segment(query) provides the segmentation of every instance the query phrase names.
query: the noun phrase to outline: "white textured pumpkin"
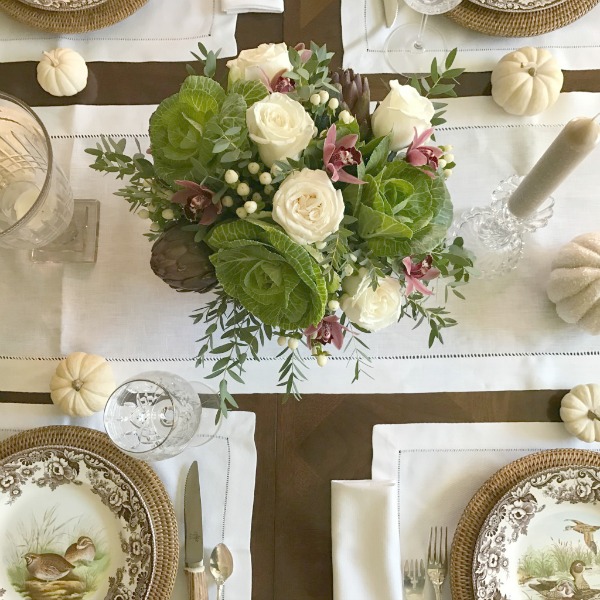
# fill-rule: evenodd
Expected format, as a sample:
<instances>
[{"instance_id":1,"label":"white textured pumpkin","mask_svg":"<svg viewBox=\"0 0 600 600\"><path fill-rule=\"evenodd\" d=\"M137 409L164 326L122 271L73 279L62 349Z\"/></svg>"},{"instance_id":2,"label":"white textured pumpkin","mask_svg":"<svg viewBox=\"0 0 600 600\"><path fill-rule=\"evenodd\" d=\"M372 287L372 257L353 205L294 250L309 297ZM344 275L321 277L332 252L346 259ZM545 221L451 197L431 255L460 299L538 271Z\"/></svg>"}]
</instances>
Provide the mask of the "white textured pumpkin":
<instances>
[{"instance_id":1,"label":"white textured pumpkin","mask_svg":"<svg viewBox=\"0 0 600 600\"><path fill-rule=\"evenodd\" d=\"M547 289L549 299L556 304L556 310L559 317L568 323L576 324L591 334L596 335L600 334L600 232L594 232L578 236L560 249L552 264L552 270Z\"/></svg>"},{"instance_id":2,"label":"white textured pumpkin","mask_svg":"<svg viewBox=\"0 0 600 600\"><path fill-rule=\"evenodd\" d=\"M554 104L558 98L563 84L563 74L551 53L545 49L530 47L523 47L504 56L493 69L491 77L492 89L492 96L495 102L507 112L516 115L534 115L542 112Z\"/></svg>"},{"instance_id":3,"label":"white textured pumpkin","mask_svg":"<svg viewBox=\"0 0 600 600\"><path fill-rule=\"evenodd\" d=\"M575 387L568 393L563 398L561 402L560 416L563 421L568 432L586 442L591 442L600 441L600 385L596 384L583 384Z\"/></svg>"},{"instance_id":4,"label":"white textured pumpkin","mask_svg":"<svg viewBox=\"0 0 600 600\"><path fill-rule=\"evenodd\" d=\"M41 87L47 92L55 96L71 96L86 88L88 76L88 68L82 56L73 50L66 48L58 48L47 52L43 52L44 56L37 66L37 80Z\"/></svg>"},{"instance_id":5,"label":"white textured pumpkin","mask_svg":"<svg viewBox=\"0 0 600 600\"><path fill-rule=\"evenodd\" d=\"M54 403L65 413L74 416L88 416L103 409L110 394L114 391L116 386L110 365L104 358L96 355L76 352L68 355L58 366L50 382L51 397Z\"/></svg>"}]
</instances>

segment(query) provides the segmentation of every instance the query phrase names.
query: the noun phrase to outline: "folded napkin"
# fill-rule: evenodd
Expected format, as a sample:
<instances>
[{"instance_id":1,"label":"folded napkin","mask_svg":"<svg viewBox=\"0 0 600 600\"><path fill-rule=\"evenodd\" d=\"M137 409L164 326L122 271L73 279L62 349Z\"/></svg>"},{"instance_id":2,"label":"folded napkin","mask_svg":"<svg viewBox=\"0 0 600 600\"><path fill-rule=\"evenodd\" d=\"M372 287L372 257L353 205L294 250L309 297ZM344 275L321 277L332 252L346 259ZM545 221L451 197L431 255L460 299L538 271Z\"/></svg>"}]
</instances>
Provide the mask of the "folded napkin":
<instances>
[{"instance_id":1,"label":"folded napkin","mask_svg":"<svg viewBox=\"0 0 600 600\"><path fill-rule=\"evenodd\" d=\"M282 13L284 9L284 0L221 0L221 7L223 12L230 14L250 13L254 12L259 13Z\"/></svg>"},{"instance_id":2,"label":"folded napkin","mask_svg":"<svg viewBox=\"0 0 600 600\"><path fill-rule=\"evenodd\" d=\"M397 528L397 490L394 481L364 481L332 481L332 526L333 594L334 600L355 600L374 597L378 600L402 600L401 573L399 558L399 540Z\"/></svg>"}]
</instances>

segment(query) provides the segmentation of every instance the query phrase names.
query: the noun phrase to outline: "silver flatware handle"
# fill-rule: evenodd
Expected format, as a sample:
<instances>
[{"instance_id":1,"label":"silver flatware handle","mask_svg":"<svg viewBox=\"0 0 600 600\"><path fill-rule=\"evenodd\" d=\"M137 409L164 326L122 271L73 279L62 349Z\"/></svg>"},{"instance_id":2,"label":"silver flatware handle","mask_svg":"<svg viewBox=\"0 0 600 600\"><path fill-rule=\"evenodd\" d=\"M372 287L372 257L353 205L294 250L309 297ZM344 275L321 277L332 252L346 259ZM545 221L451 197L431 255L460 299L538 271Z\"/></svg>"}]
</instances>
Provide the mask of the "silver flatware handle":
<instances>
[{"instance_id":1,"label":"silver flatware handle","mask_svg":"<svg viewBox=\"0 0 600 600\"><path fill-rule=\"evenodd\" d=\"M203 566L202 567L191 569L186 567L185 570L188 586L189 595L188 596L189 600L208 600L208 596L206 572Z\"/></svg>"}]
</instances>

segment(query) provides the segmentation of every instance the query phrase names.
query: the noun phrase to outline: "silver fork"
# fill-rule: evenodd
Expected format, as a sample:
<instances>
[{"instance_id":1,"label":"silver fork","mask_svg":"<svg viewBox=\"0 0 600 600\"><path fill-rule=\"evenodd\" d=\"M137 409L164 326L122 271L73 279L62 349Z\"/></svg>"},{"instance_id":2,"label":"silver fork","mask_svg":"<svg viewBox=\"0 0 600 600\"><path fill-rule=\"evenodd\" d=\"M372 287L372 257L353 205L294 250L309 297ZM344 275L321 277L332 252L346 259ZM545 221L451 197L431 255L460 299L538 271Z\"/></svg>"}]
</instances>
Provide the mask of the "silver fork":
<instances>
[{"instance_id":1,"label":"silver fork","mask_svg":"<svg viewBox=\"0 0 600 600\"><path fill-rule=\"evenodd\" d=\"M415 560L406 560L404 564L403 577L403 586L405 599L412 598L422 598L425 584L425 567L423 559L419 561Z\"/></svg>"},{"instance_id":2,"label":"silver fork","mask_svg":"<svg viewBox=\"0 0 600 600\"><path fill-rule=\"evenodd\" d=\"M438 527L431 527L428 550L428 555L427 574L434 588L436 600L441 600L441 589L447 573L448 567L447 536L447 527L444 528L440 527L438 536Z\"/></svg>"}]
</instances>

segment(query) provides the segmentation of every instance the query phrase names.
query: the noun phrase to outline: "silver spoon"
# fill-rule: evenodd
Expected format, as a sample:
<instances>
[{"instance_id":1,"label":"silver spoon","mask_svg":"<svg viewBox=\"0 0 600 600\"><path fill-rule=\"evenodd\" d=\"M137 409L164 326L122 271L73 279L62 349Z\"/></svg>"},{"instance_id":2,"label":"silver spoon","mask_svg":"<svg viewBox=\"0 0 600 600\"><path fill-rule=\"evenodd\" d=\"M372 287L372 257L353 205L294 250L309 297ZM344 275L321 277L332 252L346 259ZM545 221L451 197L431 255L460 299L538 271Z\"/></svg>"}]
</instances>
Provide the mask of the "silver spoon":
<instances>
[{"instance_id":1,"label":"silver spoon","mask_svg":"<svg viewBox=\"0 0 600 600\"><path fill-rule=\"evenodd\" d=\"M223 600L223 589L225 581L229 578L233 571L233 558L231 552L225 544L219 543L213 550L210 557L210 571L217 585L217 600Z\"/></svg>"}]
</instances>

